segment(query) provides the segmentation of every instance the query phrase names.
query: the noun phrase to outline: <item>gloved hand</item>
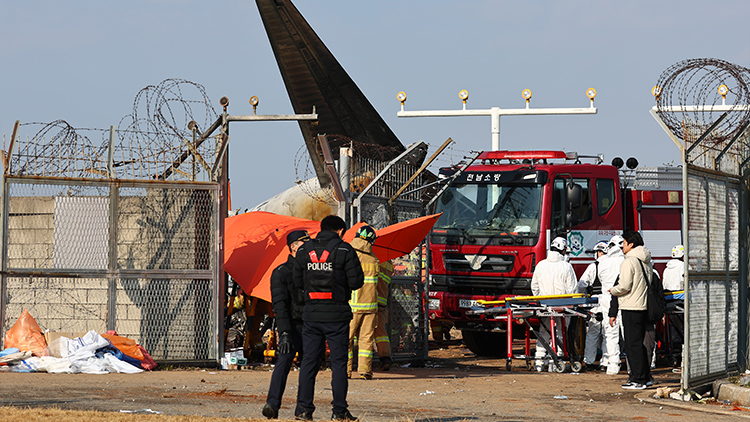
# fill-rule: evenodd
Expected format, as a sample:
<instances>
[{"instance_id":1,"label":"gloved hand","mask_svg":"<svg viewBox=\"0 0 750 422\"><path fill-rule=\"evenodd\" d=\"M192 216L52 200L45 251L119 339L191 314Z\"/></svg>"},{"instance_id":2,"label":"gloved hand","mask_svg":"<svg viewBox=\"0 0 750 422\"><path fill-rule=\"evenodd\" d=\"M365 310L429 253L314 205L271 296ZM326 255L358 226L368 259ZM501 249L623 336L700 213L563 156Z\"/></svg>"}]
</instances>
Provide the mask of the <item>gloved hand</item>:
<instances>
[{"instance_id":1,"label":"gloved hand","mask_svg":"<svg viewBox=\"0 0 750 422\"><path fill-rule=\"evenodd\" d=\"M586 287L586 294L589 296L593 295L594 291L593 286L590 285Z\"/></svg>"},{"instance_id":2,"label":"gloved hand","mask_svg":"<svg viewBox=\"0 0 750 422\"><path fill-rule=\"evenodd\" d=\"M291 337L289 332L282 332L279 337L277 352L280 354L288 354L292 353L292 348Z\"/></svg>"}]
</instances>

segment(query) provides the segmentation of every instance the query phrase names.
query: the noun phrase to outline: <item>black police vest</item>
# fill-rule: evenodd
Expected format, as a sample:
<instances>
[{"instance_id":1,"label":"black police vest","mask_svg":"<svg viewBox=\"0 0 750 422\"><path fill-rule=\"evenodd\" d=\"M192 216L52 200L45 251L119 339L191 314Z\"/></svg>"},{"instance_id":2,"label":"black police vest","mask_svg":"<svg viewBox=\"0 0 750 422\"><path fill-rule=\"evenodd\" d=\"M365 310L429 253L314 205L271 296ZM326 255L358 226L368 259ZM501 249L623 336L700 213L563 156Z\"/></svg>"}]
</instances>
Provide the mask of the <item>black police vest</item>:
<instances>
[{"instance_id":1,"label":"black police vest","mask_svg":"<svg viewBox=\"0 0 750 422\"><path fill-rule=\"evenodd\" d=\"M338 246L343 241L338 238L330 239L324 246L314 240L311 240L305 243L305 251L307 254L307 259L305 259L305 301L326 301L347 302L348 300L345 283L338 281L345 279L343 269L339 268L335 268L335 259Z\"/></svg>"}]
</instances>

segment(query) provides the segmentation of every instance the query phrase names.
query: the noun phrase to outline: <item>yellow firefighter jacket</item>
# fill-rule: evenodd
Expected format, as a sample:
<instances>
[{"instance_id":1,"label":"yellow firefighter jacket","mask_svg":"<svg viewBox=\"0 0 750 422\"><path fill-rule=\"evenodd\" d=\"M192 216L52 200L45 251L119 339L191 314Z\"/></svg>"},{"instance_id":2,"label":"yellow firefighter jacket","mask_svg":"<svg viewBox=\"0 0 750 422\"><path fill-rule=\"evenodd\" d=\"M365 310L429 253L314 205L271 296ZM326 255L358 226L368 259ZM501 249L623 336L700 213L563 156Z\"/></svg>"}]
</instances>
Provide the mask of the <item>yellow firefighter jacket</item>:
<instances>
[{"instance_id":1,"label":"yellow firefighter jacket","mask_svg":"<svg viewBox=\"0 0 750 422\"><path fill-rule=\"evenodd\" d=\"M352 312L361 313L376 313L378 305L378 292L377 292L379 268L379 260L372 252L372 244L361 238L354 238L350 244L355 250L360 261L365 278L363 287L352 292L351 300L349 302Z\"/></svg>"}]
</instances>

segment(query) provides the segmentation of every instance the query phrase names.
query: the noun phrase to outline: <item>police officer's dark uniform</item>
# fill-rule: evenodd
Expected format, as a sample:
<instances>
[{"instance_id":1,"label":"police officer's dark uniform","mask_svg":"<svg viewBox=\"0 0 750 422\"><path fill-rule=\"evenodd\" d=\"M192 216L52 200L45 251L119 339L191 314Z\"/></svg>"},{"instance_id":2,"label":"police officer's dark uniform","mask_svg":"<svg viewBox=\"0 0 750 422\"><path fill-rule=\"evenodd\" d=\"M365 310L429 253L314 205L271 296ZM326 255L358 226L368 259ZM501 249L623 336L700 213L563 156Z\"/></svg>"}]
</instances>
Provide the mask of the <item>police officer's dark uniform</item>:
<instances>
[{"instance_id":1,"label":"police officer's dark uniform","mask_svg":"<svg viewBox=\"0 0 750 422\"><path fill-rule=\"evenodd\" d=\"M275 315L277 328L280 335L277 350L277 361L271 379L266 403L262 411L263 415L270 419L277 418L288 376L297 351L302 357L302 314L304 302L302 291L294 288L292 275L294 255L290 254L286 262L273 270L270 283L272 302L272 308ZM306 231L302 230L296 230L287 235L287 246L291 249L293 244L298 241L306 241L310 239Z\"/></svg>"},{"instance_id":2,"label":"police officer's dark uniform","mask_svg":"<svg viewBox=\"0 0 750 422\"><path fill-rule=\"evenodd\" d=\"M293 275L295 287L304 290L305 300L303 315L303 348L305 352L299 375L299 387L295 415L297 419L311 420L315 407L313 403L315 380L325 348L327 340L330 351L330 360L332 373L333 409L333 419L344 420L357 420L349 413L346 398L348 386L347 374L349 323L353 316L348 302L352 290L356 290L363 286L364 276L359 260L353 248L340 239L336 231L322 230L315 239L307 242L298 250L294 263Z\"/></svg>"}]
</instances>

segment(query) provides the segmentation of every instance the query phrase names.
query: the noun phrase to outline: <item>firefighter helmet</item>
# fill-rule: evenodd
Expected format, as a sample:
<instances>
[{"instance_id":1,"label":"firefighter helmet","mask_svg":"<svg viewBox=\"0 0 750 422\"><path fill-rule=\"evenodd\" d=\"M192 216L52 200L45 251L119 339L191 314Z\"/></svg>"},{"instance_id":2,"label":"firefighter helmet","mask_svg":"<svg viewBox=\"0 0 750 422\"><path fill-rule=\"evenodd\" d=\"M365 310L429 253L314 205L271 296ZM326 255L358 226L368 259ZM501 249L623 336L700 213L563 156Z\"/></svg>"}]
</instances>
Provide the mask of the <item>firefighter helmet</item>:
<instances>
[{"instance_id":1,"label":"firefighter helmet","mask_svg":"<svg viewBox=\"0 0 750 422\"><path fill-rule=\"evenodd\" d=\"M677 245L672 248L671 254L672 258L678 259L684 257L684 246L682 245Z\"/></svg>"},{"instance_id":2,"label":"firefighter helmet","mask_svg":"<svg viewBox=\"0 0 750 422\"><path fill-rule=\"evenodd\" d=\"M606 254L608 250L608 243L605 241L600 241L593 247L593 251L595 252L600 251Z\"/></svg>"},{"instance_id":3,"label":"firefighter helmet","mask_svg":"<svg viewBox=\"0 0 750 422\"><path fill-rule=\"evenodd\" d=\"M619 235L614 235L610 240L608 246L608 248L612 248L613 246L623 249L624 239L623 237Z\"/></svg>"},{"instance_id":4,"label":"firefighter helmet","mask_svg":"<svg viewBox=\"0 0 750 422\"><path fill-rule=\"evenodd\" d=\"M375 240L377 236L376 235L375 231L372 227L368 225L364 225L357 230L356 236L365 240L372 244Z\"/></svg>"},{"instance_id":5,"label":"firefighter helmet","mask_svg":"<svg viewBox=\"0 0 750 422\"><path fill-rule=\"evenodd\" d=\"M560 253L564 253L566 251L567 247L567 242L564 238L560 237L556 237L551 243L550 248L551 250L555 250Z\"/></svg>"}]
</instances>

